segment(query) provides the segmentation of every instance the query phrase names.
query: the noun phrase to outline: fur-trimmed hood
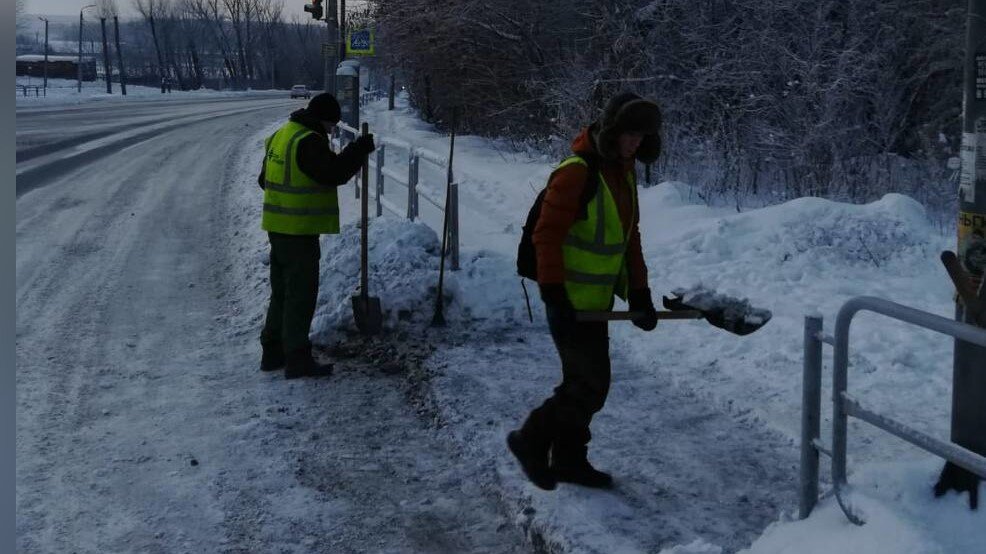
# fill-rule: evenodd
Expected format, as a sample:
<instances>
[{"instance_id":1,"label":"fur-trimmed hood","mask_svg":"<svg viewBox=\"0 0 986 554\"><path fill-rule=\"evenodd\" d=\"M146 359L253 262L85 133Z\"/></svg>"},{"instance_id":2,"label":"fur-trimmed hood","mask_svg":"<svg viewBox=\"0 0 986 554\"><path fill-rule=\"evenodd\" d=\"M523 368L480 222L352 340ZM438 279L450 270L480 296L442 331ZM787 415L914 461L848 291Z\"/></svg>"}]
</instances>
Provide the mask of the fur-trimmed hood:
<instances>
[{"instance_id":1,"label":"fur-trimmed hood","mask_svg":"<svg viewBox=\"0 0 986 554\"><path fill-rule=\"evenodd\" d=\"M618 138L621 133L631 132L643 134L643 138L635 157L644 164L653 163L659 157L661 150L661 139L660 135L662 120L660 108L656 103L629 92L625 92L617 95L609 100L599 119L591 125L590 131L597 150L603 158L612 160L619 157Z\"/></svg>"}]
</instances>

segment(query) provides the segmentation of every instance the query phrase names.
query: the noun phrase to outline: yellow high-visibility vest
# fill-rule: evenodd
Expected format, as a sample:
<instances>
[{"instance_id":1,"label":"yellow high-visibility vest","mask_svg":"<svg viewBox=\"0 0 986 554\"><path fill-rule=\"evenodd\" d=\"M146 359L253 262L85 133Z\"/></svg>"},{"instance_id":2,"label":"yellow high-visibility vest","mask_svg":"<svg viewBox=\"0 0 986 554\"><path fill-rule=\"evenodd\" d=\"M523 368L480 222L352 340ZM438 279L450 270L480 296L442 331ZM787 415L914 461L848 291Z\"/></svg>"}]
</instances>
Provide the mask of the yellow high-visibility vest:
<instances>
[{"instance_id":1,"label":"yellow high-visibility vest","mask_svg":"<svg viewBox=\"0 0 986 554\"><path fill-rule=\"evenodd\" d=\"M576 310L611 310L614 294L626 299L628 283L625 257L628 241L616 203L608 185L600 171L598 176L599 184L595 195L586 207L586 219L574 221L563 244L563 257L565 269L565 285L568 296ZM637 199L635 176L631 170L627 176L627 186L631 188L632 214L636 214ZM589 166L582 157L574 156L564 160L556 170L574 163ZM630 230L635 225L631 221Z\"/></svg>"},{"instance_id":2,"label":"yellow high-visibility vest","mask_svg":"<svg viewBox=\"0 0 986 554\"><path fill-rule=\"evenodd\" d=\"M289 121L265 141L266 158L265 165L265 185L262 228L267 231L292 235L339 234L339 207L336 187L321 186L300 170L297 161L298 146L302 139L315 132L300 123Z\"/></svg>"}]
</instances>

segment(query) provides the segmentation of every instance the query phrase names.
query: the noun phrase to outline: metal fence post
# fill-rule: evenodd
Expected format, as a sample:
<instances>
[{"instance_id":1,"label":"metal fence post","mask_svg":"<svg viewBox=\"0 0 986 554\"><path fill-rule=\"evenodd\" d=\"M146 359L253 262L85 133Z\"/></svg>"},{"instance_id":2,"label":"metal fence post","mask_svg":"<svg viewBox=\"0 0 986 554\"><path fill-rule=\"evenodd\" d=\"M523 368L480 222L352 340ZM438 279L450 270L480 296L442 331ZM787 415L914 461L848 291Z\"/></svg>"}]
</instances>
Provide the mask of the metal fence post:
<instances>
[{"instance_id":1,"label":"metal fence post","mask_svg":"<svg viewBox=\"0 0 986 554\"><path fill-rule=\"evenodd\" d=\"M449 203L448 210L450 210L449 219L450 260L451 264L451 271L459 270L459 235L458 184L454 182L450 184Z\"/></svg>"},{"instance_id":2,"label":"metal fence post","mask_svg":"<svg viewBox=\"0 0 986 554\"><path fill-rule=\"evenodd\" d=\"M356 175L356 188L355 186L356 193L356 197L358 200L360 193L360 188L366 186L366 183L360 183L359 172ZM357 139L354 137L348 140L352 142ZM342 138L339 141L339 146L342 147ZM347 131L346 135L348 136L349 134Z\"/></svg>"},{"instance_id":3,"label":"metal fence post","mask_svg":"<svg viewBox=\"0 0 986 554\"><path fill-rule=\"evenodd\" d=\"M383 209L382 205L383 185L383 169L385 145L381 144L377 150L376 163L376 216L378 217L382 216Z\"/></svg>"},{"instance_id":4,"label":"metal fence post","mask_svg":"<svg viewBox=\"0 0 986 554\"><path fill-rule=\"evenodd\" d=\"M386 146L385 144L381 143L377 150L377 161L376 159L377 167L376 171L377 187L380 194L384 194L384 179L383 170L386 158L385 154Z\"/></svg>"},{"instance_id":5,"label":"metal fence post","mask_svg":"<svg viewBox=\"0 0 986 554\"><path fill-rule=\"evenodd\" d=\"M819 453L814 444L820 435L821 380L822 376L822 342L820 338L823 328L823 318L818 315L809 315L805 317L804 330L803 397L800 473L800 489L799 518L804 519L809 516L818 499L819 472Z\"/></svg>"},{"instance_id":6,"label":"metal fence post","mask_svg":"<svg viewBox=\"0 0 986 554\"><path fill-rule=\"evenodd\" d=\"M417 168L418 162L418 158L412 150L409 154L408 167L408 189L407 212L407 217L410 221L414 221L417 215L417 195L416 190L418 178L418 173Z\"/></svg>"}]
</instances>

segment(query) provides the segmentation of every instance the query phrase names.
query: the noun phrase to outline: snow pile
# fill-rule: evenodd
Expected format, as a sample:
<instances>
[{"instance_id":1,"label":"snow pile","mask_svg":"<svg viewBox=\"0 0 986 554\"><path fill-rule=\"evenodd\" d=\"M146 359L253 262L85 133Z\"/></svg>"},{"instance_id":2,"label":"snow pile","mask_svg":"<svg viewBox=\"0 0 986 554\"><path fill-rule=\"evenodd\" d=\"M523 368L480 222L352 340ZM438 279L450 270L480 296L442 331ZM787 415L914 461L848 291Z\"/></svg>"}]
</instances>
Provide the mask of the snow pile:
<instances>
[{"instance_id":1,"label":"snow pile","mask_svg":"<svg viewBox=\"0 0 986 554\"><path fill-rule=\"evenodd\" d=\"M980 552L986 542L986 512L968 510L967 495L961 497L951 494L941 499L931 498L930 491L940 463L929 458L919 462L886 464L861 468L853 475L853 501L866 520L866 525L856 526L847 520L833 496L822 500L808 519L802 521L789 519L772 524L744 554L778 554L782 553L825 554L836 552L851 554L935 554Z\"/></svg>"},{"instance_id":2,"label":"snow pile","mask_svg":"<svg viewBox=\"0 0 986 554\"><path fill-rule=\"evenodd\" d=\"M439 275L441 245L438 235L425 224L388 217L372 218L369 228L369 295L380 298L386 328L395 329L427 326L434 313ZM483 326L515 325L526 313L519 281L504 256L487 251L465 252L460 261L460 271L450 271L450 260L446 257L444 289L446 320ZM326 343L334 330L354 328L350 296L357 294L360 277L360 228L355 221L343 226L340 234L322 237L321 279L318 306L312 328L315 341Z\"/></svg>"},{"instance_id":3,"label":"snow pile","mask_svg":"<svg viewBox=\"0 0 986 554\"><path fill-rule=\"evenodd\" d=\"M803 320L807 313L822 313L829 332L839 307L852 296L873 295L946 316L951 309L951 285L938 261L938 251L950 246L951 238L939 235L925 217L920 204L896 193L868 205L851 205L810 197L743 213L688 202L688 187L668 183L640 191L642 239L655 297L678 288L706 287L728 295L748 299L753 306L770 310L774 318L757 333L738 338L701 322L663 321L655 332L643 339L626 325L613 325L614 343L647 369L661 371L729 411L761 419L793 439L799 436ZM947 436L951 367L951 342L940 335L869 314L861 314L853 324L850 388L878 409L884 409L941 436ZM901 451L899 447L890 452L868 447L869 454L888 460ZM866 439L877 436L865 428ZM826 367L831 352L825 354Z\"/></svg>"}]
</instances>

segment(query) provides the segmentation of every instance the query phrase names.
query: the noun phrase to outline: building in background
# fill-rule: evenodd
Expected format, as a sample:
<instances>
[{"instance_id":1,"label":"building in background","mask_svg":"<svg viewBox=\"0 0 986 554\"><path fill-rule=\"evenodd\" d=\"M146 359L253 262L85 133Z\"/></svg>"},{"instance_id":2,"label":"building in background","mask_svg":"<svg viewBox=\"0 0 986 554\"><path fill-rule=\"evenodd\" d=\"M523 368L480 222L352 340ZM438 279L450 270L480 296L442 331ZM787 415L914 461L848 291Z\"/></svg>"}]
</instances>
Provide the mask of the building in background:
<instances>
[{"instance_id":1,"label":"building in background","mask_svg":"<svg viewBox=\"0 0 986 554\"><path fill-rule=\"evenodd\" d=\"M78 79L78 56L59 56L48 55L48 78ZM43 77L45 72L43 55L32 54L16 56L16 76ZM82 81L95 81L97 77L97 64L94 58L82 57Z\"/></svg>"}]
</instances>

